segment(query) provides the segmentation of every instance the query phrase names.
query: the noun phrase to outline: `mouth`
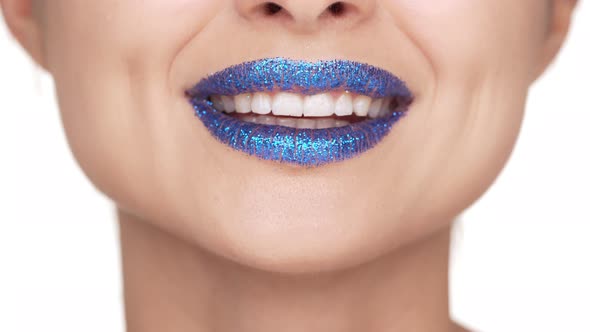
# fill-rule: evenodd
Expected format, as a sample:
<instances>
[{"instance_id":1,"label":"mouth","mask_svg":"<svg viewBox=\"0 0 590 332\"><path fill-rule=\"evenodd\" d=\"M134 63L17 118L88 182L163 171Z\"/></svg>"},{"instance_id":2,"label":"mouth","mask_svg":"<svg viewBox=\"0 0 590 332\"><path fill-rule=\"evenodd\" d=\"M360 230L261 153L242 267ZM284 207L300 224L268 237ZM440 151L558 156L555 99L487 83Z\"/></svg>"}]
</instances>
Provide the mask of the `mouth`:
<instances>
[{"instance_id":1,"label":"mouth","mask_svg":"<svg viewBox=\"0 0 590 332\"><path fill-rule=\"evenodd\" d=\"M208 76L186 92L197 117L201 120L210 133L220 142L234 149L256 157L260 159L303 166L318 166L350 159L370 150L389 134L393 125L403 118L413 100L413 95L403 81L388 71L367 64L345 60L310 62L280 58L270 58L235 65Z\"/></svg>"}]
</instances>

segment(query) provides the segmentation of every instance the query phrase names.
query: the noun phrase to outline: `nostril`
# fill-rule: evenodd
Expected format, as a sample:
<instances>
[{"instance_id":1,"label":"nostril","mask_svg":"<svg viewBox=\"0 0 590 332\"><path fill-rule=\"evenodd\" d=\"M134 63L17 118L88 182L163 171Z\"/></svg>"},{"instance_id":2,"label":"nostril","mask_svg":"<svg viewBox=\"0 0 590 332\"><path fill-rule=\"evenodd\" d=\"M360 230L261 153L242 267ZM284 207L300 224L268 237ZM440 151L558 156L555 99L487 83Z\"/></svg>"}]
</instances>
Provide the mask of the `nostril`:
<instances>
[{"instance_id":1,"label":"nostril","mask_svg":"<svg viewBox=\"0 0 590 332\"><path fill-rule=\"evenodd\" d=\"M258 19L262 22L268 23L267 19L275 22L279 22L296 27L302 31L310 31L323 24L336 24L336 22L341 22L349 25L356 24L362 16L369 13L369 7L361 6L361 1L355 2L351 0L337 1L304 1L270 0L272 1L242 1L243 5L240 11L242 15L254 20Z\"/></svg>"},{"instance_id":2,"label":"nostril","mask_svg":"<svg viewBox=\"0 0 590 332\"><path fill-rule=\"evenodd\" d=\"M270 16L273 15L274 15L282 11L283 8L279 5L275 3L271 2L266 2L263 7L266 14Z\"/></svg>"},{"instance_id":3,"label":"nostril","mask_svg":"<svg viewBox=\"0 0 590 332\"><path fill-rule=\"evenodd\" d=\"M346 11L346 5L342 2L336 2L332 4L327 8L327 11L334 16L336 16L336 17L344 15Z\"/></svg>"}]
</instances>

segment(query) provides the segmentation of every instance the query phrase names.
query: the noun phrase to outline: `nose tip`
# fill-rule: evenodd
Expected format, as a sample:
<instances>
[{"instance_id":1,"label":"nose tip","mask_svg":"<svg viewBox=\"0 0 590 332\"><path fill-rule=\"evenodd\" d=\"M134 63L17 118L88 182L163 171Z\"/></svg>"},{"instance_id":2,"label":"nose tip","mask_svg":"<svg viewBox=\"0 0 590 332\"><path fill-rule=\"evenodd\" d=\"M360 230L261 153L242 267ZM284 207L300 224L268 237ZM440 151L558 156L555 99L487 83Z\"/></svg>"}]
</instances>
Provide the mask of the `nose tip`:
<instances>
[{"instance_id":1,"label":"nose tip","mask_svg":"<svg viewBox=\"0 0 590 332\"><path fill-rule=\"evenodd\" d=\"M261 20L270 21L277 24L284 24L295 30L302 32L308 32L316 30L327 24L334 24L338 22L345 22L349 24L354 24L366 17L373 11L375 4L375 0L348 0L344 1L322 0L277 0L271 1L249 0L242 1L236 0L240 15L251 21L257 21Z\"/></svg>"}]
</instances>

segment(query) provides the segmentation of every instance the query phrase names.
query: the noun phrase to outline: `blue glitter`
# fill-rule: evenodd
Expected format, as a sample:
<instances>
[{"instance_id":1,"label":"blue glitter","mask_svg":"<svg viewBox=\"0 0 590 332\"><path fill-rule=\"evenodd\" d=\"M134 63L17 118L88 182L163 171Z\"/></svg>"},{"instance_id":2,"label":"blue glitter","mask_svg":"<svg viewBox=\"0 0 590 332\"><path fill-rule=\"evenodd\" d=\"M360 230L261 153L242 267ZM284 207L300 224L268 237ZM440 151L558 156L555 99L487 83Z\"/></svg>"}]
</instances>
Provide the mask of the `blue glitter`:
<instances>
[{"instance_id":1,"label":"blue glitter","mask_svg":"<svg viewBox=\"0 0 590 332\"><path fill-rule=\"evenodd\" d=\"M387 71L367 64L344 60L335 60L312 62L299 61L282 58L270 58L248 62L230 67L209 76L187 91L188 97L200 99L205 99L212 95L235 95L247 92L272 91L274 89L289 91L310 95L330 90L340 89L377 98L392 96L407 101L412 100L412 94L403 81Z\"/></svg>"},{"instance_id":2,"label":"blue glitter","mask_svg":"<svg viewBox=\"0 0 590 332\"><path fill-rule=\"evenodd\" d=\"M205 78L192 88L186 92L198 117L213 136L218 140L234 149L262 159L304 166L319 166L352 158L372 148L388 134L394 124L404 116L413 99L413 95L403 81L385 70L366 64L344 60L321 61L312 63L281 58L270 58L245 63L228 68ZM334 90L347 91L376 98L393 97L399 105L390 116L383 118L369 119L342 127L319 129L299 129L276 125L268 125L245 122L214 109L208 98L213 95L231 95L274 90L289 91L309 95Z\"/></svg>"}]
</instances>

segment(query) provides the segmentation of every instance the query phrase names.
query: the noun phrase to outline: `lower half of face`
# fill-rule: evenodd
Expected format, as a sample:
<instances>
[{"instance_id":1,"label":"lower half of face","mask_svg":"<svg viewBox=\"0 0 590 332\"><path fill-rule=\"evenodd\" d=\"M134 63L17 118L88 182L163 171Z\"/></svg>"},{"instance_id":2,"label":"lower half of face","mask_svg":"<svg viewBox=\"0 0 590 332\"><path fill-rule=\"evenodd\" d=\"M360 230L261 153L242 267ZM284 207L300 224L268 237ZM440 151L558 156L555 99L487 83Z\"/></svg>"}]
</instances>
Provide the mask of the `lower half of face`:
<instances>
[{"instance_id":1,"label":"lower half of face","mask_svg":"<svg viewBox=\"0 0 590 332\"><path fill-rule=\"evenodd\" d=\"M448 226L452 219L482 194L498 174L512 149L521 121L526 93L543 39L545 11L536 0L456 0L346 1L335 4L321 1L278 2L275 8L262 1L189 1L183 0L115 1L58 0L46 9L46 43L49 67L55 79L66 132L75 155L90 179L125 211L222 256L255 268L286 272L331 270L359 264ZM284 71L281 82L264 80L269 60L232 68L246 61L281 58ZM343 60L348 68L336 85L323 84L338 68L328 65L319 71L317 63L335 64L329 60ZM236 144L235 138L261 141L259 145ZM409 90L403 109L390 100L399 100ZM318 151L317 144L332 147L333 152ZM216 77L218 83L206 85L206 77ZM374 135L379 120L386 129ZM398 111L404 114L394 122L390 117ZM289 69L299 66L312 70L296 72ZM364 82L375 81L369 90ZM407 90L400 88L402 79Z\"/></svg>"}]
</instances>

